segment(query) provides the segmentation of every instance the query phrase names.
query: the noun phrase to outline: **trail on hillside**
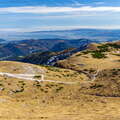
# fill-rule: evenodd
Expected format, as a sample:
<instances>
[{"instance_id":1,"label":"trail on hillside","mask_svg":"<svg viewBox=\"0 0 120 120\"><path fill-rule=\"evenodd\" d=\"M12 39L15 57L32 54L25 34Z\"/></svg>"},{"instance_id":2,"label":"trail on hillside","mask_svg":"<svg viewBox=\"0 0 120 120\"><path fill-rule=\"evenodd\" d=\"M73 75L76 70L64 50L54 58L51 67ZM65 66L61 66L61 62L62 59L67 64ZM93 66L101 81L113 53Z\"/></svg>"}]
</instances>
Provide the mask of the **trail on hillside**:
<instances>
[{"instance_id":1,"label":"trail on hillside","mask_svg":"<svg viewBox=\"0 0 120 120\"><path fill-rule=\"evenodd\" d=\"M29 64L24 64L22 67L22 69L26 72L23 74L30 74L34 75L37 74L44 73L46 72L42 69L32 66L28 65Z\"/></svg>"},{"instance_id":2,"label":"trail on hillside","mask_svg":"<svg viewBox=\"0 0 120 120\"><path fill-rule=\"evenodd\" d=\"M43 79L45 78L45 71L42 69L41 69L34 67L26 65L25 65L23 66L22 66L25 71L25 73L23 74L16 74L4 72L0 72L0 75L3 76L11 78L15 78L20 79L31 81L46 82L51 82L65 84L76 84L79 82L66 82L54 80L47 80ZM42 77L39 79L37 79L34 77L38 75Z\"/></svg>"},{"instance_id":3,"label":"trail on hillside","mask_svg":"<svg viewBox=\"0 0 120 120\"><path fill-rule=\"evenodd\" d=\"M0 72L0 75L3 76L7 77L20 79L32 81L45 82L52 82L56 83L69 84L76 84L79 82L67 82L52 80L47 80L37 79L33 78L35 77L35 74L14 74L8 73Z\"/></svg>"}]
</instances>

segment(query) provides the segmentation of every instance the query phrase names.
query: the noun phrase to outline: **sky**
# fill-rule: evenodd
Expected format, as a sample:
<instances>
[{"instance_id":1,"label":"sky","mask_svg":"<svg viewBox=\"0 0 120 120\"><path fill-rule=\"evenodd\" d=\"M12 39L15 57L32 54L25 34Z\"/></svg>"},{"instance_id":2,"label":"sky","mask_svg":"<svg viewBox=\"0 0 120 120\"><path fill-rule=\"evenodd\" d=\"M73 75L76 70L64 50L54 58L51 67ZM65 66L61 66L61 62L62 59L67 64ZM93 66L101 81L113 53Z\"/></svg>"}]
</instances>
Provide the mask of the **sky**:
<instances>
[{"instance_id":1,"label":"sky","mask_svg":"<svg viewBox=\"0 0 120 120\"><path fill-rule=\"evenodd\" d=\"M0 31L6 31L27 32L38 31L57 30L61 30L76 29L85 28L106 29L120 29L120 0L0 0Z\"/></svg>"}]
</instances>

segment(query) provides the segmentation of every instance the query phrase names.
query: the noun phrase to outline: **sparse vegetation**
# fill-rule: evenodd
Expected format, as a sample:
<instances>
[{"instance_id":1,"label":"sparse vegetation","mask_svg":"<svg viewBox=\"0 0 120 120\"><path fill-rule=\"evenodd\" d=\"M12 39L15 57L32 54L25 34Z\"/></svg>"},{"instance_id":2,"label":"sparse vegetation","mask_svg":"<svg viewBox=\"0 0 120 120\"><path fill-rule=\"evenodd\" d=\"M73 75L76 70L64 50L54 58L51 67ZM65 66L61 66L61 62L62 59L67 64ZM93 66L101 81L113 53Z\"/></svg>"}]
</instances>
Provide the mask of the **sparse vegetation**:
<instances>
[{"instance_id":1,"label":"sparse vegetation","mask_svg":"<svg viewBox=\"0 0 120 120\"><path fill-rule=\"evenodd\" d=\"M24 88L20 88L22 89L12 90L13 93L20 93L24 91Z\"/></svg>"},{"instance_id":2,"label":"sparse vegetation","mask_svg":"<svg viewBox=\"0 0 120 120\"><path fill-rule=\"evenodd\" d=\"M35 75L34 78L36 79L40 79L41 77L41 75Z\"/></svg>"},{"instance_id":3,"label":"sparse vegetation","mask_svg":"<svg viewBox=\"0 0 120 120\"><path fill-rule=\"evenodd\" d=\"M83 54L80 53L75 56L81 56Z\"/></svg>"},{"instance_id":4,"label":"sparse vegetation","mask_svg":"<svg viewBox=\"0 0 120 120\"><path fill-rule=\"evenodd\" d=\"M104 86L99 84L95 84L89 87L92 89L95 89L103 87Z\"/></svg>"},{"instance_id":5,"label":"sparse vegetation","mask_svg":"<svg viewBox=\"0 0 120 120\"><path fill-rule=\"evenodd\" d=\"M86 50L81 52L84 54L88 54L92 52L90 51Z\"/></svg>"},{"instance_id":6,"label":"sparse vegetation","mask_svg":"<svg viewBox=\"0 0 120 120\"><path fill-rule=\"evenodd\" d=\"M56 120L57 119L74 119L74 116L78 118L75 119L87 119L86 114L89 110L90 112L87 117L92 116L91 119L101 118L101 120L107 117L109 119L115 119L119 118L119 113L120 109L118 105L120 104L120 65L118 62L119 56L110 55L113 56L112 60L106 59L99 59L104 58L109 50L109 46L101 46L98 51L90 51L86 54L82 53L83 56L77 57L75 55L63 62L69 65L64 69L59 68L55 67L45 66L37 66L38 68L46 70L45 76L45 80L50 80L68 82L75 82L78 84L62 84L51 82L42 82L25 80L19 79L3 76L0 77L0 95L1 93L0 102L1 107L0 111L3 113L5 112L6 108L10 111L6 113L8 116L1 114L1 119L5 118L18 119L48 119ZM13 72L23 74L23 68L24 64L20 63L18 64L7 62L7 64L1 62L0 65L1 65L0 70L13 73ZM96 74L98 69L100 69L94 81L89 81L89 79L92 75ZM37 72L34 78L38 79L41 77ZM19 68L19 70L14 71L14 66ZM84 64L84 66L80 66L80 64ZM14 115L10 113L14 111ZM92 57L91 54L95 54ZM44 115L47 116L48 117L44 117ZM112 112L117 111L119 112ZM28 65L31 66L31 64ZM39 69L38 72L39 73Z\"/></svg>"},{"instance_id":7,"label":"sparse vegetation","mask_svg":"<svg viewBox=\"0 0 120 120\"><path fill-rule=\"evenodd\" d=\"M102 58L106 58L106 55L103 53L99 51L93 51L92 54L93 57L96 58L101 59Z\"/></svg>"},{"instance_id":8,"label":"sparse vegetation","mask_svg":"<svg viewBox=\"0 0 120 120\"><path fill-rule=\"evenodd\" d=\"M58 72L60 72L60 69L56 67L50 66L46 66L47 69L51 71Z\"/></svg>"},{"instance_id":9,"label":"sparse vegetation","mask_svg":"<svg viewBox=\"0 0 120 120\"><path fill-rule=\"evenodd\" d=\"M98 46L100 52L108 52L109 51L108 47L110 46L106 44L102 44L104 45Z\"/></svg>"},{"instance_id":10,"label":"sparse vegetation","mask_svg":"<svg viewBox=\"0 0 120 120\"><path fill-rule=\"evenodd\" d=\"M36 81L35 81L33 85L34 86L38 87L37 88L41 87L41 86L40 82Z\"/></svg>"},{"instance_id":11,"label":"sparse vegetation","mask_svg":"<svg viewBox=\"0 0 120 120\"><path fill-rule=\"evenodd\" d=\"M61 91L64 87L61 86L57 88L56 91L57 92Z\"/></svg>"},{"instance_id":12,"label":"sparse vegetation","mask_svg":"<svg viewBox=\"0 0 120 120\"><path fill-rule=\"evenodd\" d=\"M120 50L120 45L113 43L107 43L108 46L118 49L119 48Z\"/></svg>"}]
</instances>

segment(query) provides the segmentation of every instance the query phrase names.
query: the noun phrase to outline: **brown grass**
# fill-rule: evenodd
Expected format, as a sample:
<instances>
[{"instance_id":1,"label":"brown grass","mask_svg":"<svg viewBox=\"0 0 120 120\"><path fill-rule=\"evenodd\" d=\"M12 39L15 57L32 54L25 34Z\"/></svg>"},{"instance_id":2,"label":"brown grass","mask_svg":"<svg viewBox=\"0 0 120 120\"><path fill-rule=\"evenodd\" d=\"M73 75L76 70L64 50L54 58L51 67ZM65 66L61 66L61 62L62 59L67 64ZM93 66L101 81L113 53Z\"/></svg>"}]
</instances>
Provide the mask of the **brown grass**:
<instances>
[{"instance_id":1,"label":"brown grass","mask_svg":"<svg viewBox=\"0 0 120 120\"><path fill-rule=\"evenodd\" d=\"M101 92L101 91L105 91L105 89L101 88L101 86L97 85L96 87L95 82L96 84L102 85L104 82L106 87L107 86L109 82L107 82L107 77L104 76L102 82L99 75L98 78L94 83L90 83L86 81L86 77L84 74L76 72L76 71L66 69L52 68L37 66L29 64L20 63L14 62L0 62L0 72L20 73L24 73L25 72L22 68L22 66L26 65L35 67L46 70L46 79L58 80L65 81L79 81L79 83L75 85L69 85L50 83L41 83L33 81L27 81L19 79L3 77L1 75L0 80L0 88L4 88L0 93L0 119L3 120L98 120L119 120L120 116L120 100L119 96L114 97L104 96L96 96L96 91L100 91L100 92L97 93L102 93L101 95L105 94L107 92ZM117 76L117 80L114 84L114 85L118 84L119 78ZM111 71L105 71L102 73L106 73L111 73ZM20 90L24 88L23 92ZM106 90L106 91L112 92L107 89ZM91 93L95 93L92 96ZM113 82L110 83L113 84ZM98 87L97 89L95 88Z\"/></svg>"}]
</instances>

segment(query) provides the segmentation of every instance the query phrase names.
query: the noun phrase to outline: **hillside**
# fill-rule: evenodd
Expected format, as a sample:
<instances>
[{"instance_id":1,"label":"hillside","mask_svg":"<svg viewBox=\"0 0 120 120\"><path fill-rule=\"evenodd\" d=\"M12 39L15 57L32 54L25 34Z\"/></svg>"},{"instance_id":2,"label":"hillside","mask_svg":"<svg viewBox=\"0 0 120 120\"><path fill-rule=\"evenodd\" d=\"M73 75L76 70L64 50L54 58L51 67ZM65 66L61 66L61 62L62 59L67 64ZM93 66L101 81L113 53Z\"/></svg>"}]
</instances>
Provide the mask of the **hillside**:
<instances>
[{"instance_id":1,"label":"hillside","mask_svg":"<svg viewBox=\"0 0 120 120\"><path fill-rule=\"evenodd\" d=\"M31 120L29 119L37 120L89 120L116 120L120 118L120 113L119 115L120 107L120 47L120 42L103 43L99 44L93 43L88 45L86 50L80 51L79 52L75 49L71 49L61 52L57 52L57 54L64 54L74 50L77 51L62 61L61 59L56 65L57 67L42 65L36 65L25 63L20 62L2 61L0 63L0 94L1 92L0 101L0 120ZM56 53L48 52L44 53L45 59L47 54L52 55L56 55ZM35 54L38 58L38 54Z\"/></svg>"},{"instance_id":2,"label":"hillside","mask_svg":"<svg viewBox=\"0 0 120 120\"><path fill-rule=\"evenodd\" d=\"M1 92L0 101L0 120L31 120L29 119L37 120L43 119L44 120L67 120L65 119L72 120L97 120L95 119L104 120L104 119L111 120L117 120L120 116L119 112L120 110L120 90L119 85L120 75L119 77L120 71L120 65L115 61L117 68L113 69L113 65L111 68L104 65L105 69L103 71L103 67L101 67L101 71L88 71L93 75L91 78L82 70L78 72L76 70L64 69L55 67L47 66L40 66L31 64L16 62L4 61L0 63L0 94Z\"/></svg>"},{"instance_id":3,"label":"hillside","mask_svg":"<svg viewBox=\"0 0 120 120\"><path fill-rule=\"evenodd\" d=\"M92 69L97 70L97 69L101 70L106 69L119 68L120 66L119 67L120 57L120 41L116 42L96 44L92 44L88 45L87 49L83 51L78 52L74 54L68 58L64 60L59 61L57 62L57 66L64 67L62 68L67 68L79 71L84 70L88 70Z\"/></svg>"},{"instance_id":4,"label":"hillside","mask_svg":"<svg viewBox=\"0 0 120 120\"><path fill-rule=\"evenodd\" d=\"M44 52L40 52L31 54L20 59L21 62L23 62L35 64L40 64L49 65L53 65L59 60L65 59L65 58L69 57L72 53L72 51L76 50L74 48L70 48L72 49L68 49L60 52L52 52L48 51Z\"/></svg>"},{"instance_id":5,"label":"hillside","mask_svg":"<svg viewBox=\"0 0 120 120\"><path fill-rule=\"evenodd\" d=\"M59 115L58 118L64 117L64 113L65 114L69 117L67 114L68 110L63 108L68 107L69 111L71 107L72 106L68 106L68 105L72 103L72 99L76 101L75 97L76 92L75 92L78 88L77 82L82 82L85 76L84 74L78 74L77 72L69 70L56 68L52 67L42 67L30 64L21 63L13 62L7 62L3 61L5 62L0 62L0 93L1 91L0 102L1 107L0 110L0 119L4 120L8 119L10 120L25 119L23 120L35 119L39 120L40 119L49 119L54 120L56 119L55 115ZM45 80L49 80L49 82L45 81L38 82L37 80L40 79L42 73L43 74L45 75ZM61 111L64 110L60 116L59 113ZM6 113L7 114L2 114L2 113Z\"/></svg>"},{"instance_id":6,"label":"hillside","mask_svg":"<svg viewBox=\"0 0 120 120\"><path fill-rule=\"evenodd\" d=\"M119 64L119 68L109 69L98 72L100 73L96 76L98 77L94 80L95 81L91 83L87 86L82 87L80 88L80 92L85 93L83 94L88 94L98 96L113 97L120 97L120 66Z\"/></svg>"},{"instance_id":7,"label":"hillside","mask_svg":"<svg viewBox=\"0 0 120 120\"><path fill-rule=\"evenodd\" d=\"M40 52L52 51L55 52L63 51L64 49L73 48L77 48L87 45L92 42L96 42L94 40L86 39L68 39L70 40L64 39L27 39L27 40L11 41L10 41L3 43L0 44L0 58L1 62L3 60L16 60L17 57L27 56L33 53ZM64 44L64 48L63 46Z\"/></svg>"},{"instance_id":8,"label":"hillside","mask_svg":"<svg viewBox=\"0 0 120 120\"><path fill-rule=\"evenodd\" d=\"M84 46L80 45L82 46L78 48L71 48L63 50L64 51L54 52L49 51L43 52L39 52L31 54L30 54L27 56L20 58L22 57L19 57L15 60L18 61L29 63L43 65L48 65L53 66L58 62L56 61L63 60L69 57L73 54L79 51L86 49L86 44L85 46L83 45Z\"/></svg>"}]
</instances>

